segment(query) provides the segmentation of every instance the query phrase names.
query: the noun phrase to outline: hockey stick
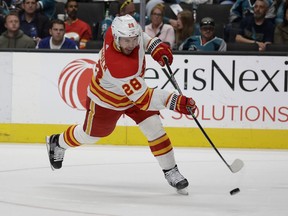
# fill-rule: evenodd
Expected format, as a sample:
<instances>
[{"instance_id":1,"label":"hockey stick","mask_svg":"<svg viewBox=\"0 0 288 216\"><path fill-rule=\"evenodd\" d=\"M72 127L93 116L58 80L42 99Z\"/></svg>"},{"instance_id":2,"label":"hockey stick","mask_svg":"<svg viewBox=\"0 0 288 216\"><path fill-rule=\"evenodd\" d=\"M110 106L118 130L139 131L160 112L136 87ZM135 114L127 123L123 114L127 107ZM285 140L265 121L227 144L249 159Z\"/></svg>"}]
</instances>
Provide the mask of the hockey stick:
<instances>
[{"instance_id":1,"label":"hockey stick","mask_svg":"<svg viewBox=\"0 0 288 216\"><path fill-rule=\"evenodd\" d=\"M238 159L234 160L234 162L230 165L228 164L216 147L206 132L201 125L199 121L198 121L191 108L187 108L189 112L192 116L197 125L209 143L220 157L222 160L230 170L233 173L235 173L239 171L243 168L244 164L242 160ZM165 56L164 58L165 64L169 72L169 75L166 70L163 70L165 74L174 87L179 93L179 94L183 95L181 90L177 82L171 69L169 65L168 59Z\"/></svg>"}]
</instances>

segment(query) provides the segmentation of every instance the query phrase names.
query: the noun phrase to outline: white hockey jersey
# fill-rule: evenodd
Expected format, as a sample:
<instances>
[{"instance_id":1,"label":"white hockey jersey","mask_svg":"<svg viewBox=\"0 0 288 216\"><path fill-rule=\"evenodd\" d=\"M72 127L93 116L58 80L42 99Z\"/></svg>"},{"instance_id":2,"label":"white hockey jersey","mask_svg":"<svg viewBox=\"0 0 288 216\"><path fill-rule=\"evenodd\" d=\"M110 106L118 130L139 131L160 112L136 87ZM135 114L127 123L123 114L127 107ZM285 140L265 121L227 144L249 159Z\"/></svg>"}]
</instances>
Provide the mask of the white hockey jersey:
<instances>
[{"instance_id":1,"label":"white hockey jersey","mask_svg":"<svg viewBox=\"0 0 288 216\"><path fill-rule=\"evenodd\" d=\"M103 107L115 110L125 110L135 105L144 110L159 110L164 109L171 94L164 90L149 88L145 82L144 78L145 70L145 52L149 46L149 43L151 39L147 34L141 31L139 46L137 46L129 56L125 55L115 46L111 28L109 28L106 33L106 34L103 46L99 53L99 57L91 83L88 90L88 96L97 104Z\"/></svg>"}]
</instances>

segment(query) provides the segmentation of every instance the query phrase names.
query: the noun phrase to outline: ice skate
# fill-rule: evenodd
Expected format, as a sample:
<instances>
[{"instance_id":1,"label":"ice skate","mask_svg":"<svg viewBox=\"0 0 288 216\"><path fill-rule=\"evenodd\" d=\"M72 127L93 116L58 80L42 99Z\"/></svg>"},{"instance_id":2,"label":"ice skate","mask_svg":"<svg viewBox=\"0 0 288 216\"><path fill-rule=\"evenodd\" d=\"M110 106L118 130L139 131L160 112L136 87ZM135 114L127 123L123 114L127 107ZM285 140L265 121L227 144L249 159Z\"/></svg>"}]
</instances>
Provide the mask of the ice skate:
<instances>
[{"instance_id":1,"label":"ice skate","mask_svg":"<svg viewBox=\"0 0 288 216\"><path fill-rule=\"evenodd\" d=\"M175 167L169 170L163 170L165 177L168 182L172 187L176 188L177 192L178 193L182 195L188 195L188 191L186 190L189 184L186 178L183 177L179 171L177 165L175 165Z\"/></svg>"},{"instance_id":2,"label":"ice skate","mask_svg":"<svg viewBox=\"0 0 288 216\"><path fill-rule=\"evenodd\" d=\"M59 138L59 134L54 134L56 135L47 136L46 139L46 145L50 162L51 168L52 170L56 169L60 169L62 166L63 159L64 157L65 149L59 146L58 140Z\"/></svg>"}]
</instances>

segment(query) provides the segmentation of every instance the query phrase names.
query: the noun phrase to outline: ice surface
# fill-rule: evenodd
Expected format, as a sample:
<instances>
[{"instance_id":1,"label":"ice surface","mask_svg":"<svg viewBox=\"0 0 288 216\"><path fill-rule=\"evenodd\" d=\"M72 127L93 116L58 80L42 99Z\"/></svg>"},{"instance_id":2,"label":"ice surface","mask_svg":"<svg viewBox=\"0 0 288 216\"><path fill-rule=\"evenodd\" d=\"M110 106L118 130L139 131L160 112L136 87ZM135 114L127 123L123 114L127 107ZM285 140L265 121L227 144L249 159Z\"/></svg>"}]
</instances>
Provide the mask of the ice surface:
<instances>
[{"instance_id":1,"label":"ice surface","mask_svg":"<svg viewBox=\"0 0 288 216\"><path fill-rule=\"evenodd\" d=\"M214 216L288 216L288 151L264 150L253 150L219 149L226 161L231 164L236 158L242 159L246 165L240 172L232 174L213 149L183 148L175 148L175 154L179 170L190 181L189 196L179 195L167 182L158 164L147 147L91 146L86 146L67 150L62 169L52 171L49 164L45 144L0 144L0 216L85 216L89 215L100 216ZM241 192L231 197L229 192L238 186Z\"/></svg>"}]
</instances>

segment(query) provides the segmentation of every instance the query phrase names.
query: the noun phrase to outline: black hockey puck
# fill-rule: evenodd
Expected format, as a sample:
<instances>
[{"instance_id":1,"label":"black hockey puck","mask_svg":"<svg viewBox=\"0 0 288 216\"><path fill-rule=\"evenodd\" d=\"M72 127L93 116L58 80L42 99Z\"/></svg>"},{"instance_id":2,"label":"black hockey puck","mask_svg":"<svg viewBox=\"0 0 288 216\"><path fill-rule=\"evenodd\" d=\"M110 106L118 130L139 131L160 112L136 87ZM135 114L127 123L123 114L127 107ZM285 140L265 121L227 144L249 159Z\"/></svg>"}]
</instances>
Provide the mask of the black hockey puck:
<instances>
[{"instance_id":1,"label":"black hockey puck","mask_svg":"<svg viewBox=\"0 0 288 216\"><path fill-rule=\"evenodd\" d=\"M230 191L230 195L234 195L240 192L240 189L238 188L236 188Z\"/></svg>"}]
</instances>

